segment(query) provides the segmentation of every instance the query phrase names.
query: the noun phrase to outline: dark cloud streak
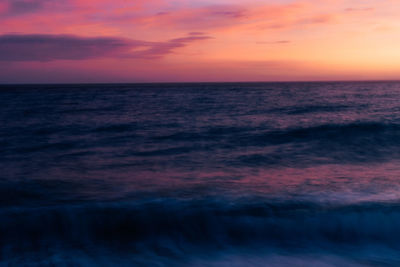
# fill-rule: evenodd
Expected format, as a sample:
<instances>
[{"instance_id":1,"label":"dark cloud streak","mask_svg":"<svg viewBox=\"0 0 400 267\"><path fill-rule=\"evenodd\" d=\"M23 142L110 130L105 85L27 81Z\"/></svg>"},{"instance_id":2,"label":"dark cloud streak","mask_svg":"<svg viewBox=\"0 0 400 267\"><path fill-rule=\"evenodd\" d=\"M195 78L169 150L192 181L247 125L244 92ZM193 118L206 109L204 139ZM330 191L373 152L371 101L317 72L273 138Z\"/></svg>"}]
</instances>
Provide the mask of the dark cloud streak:
<instances>
[{"instance_id":1,"label":"dark cloud streak","mask_svg":"<svg viewBox=\"0 0 400 267\"><path fill-rule=\"evenodd\" d=\"M0 36L0 61L43 61L66 60L81 60L110 57L119 58L132 58L151 59L160 58L173 52L177 49L185 46L192 42L209 39L212 37L204 36L190 36L178 38L163 42L152 42L115 37L83 37L72 35L20 34L6 34Z\"/></svg>"},{"instance_id":2,"label":"dark cloud streak","mask_svg":"<svg viewBox=\"0 0 400 267\"><path fill-rule=\"evenodd\" d=\"M6 16L16 16L23 15L31 13L36 13L47 8L50 8L50 6L54 7L54 5L62 3L58 0L0 0L0 3L6 4L6 12L1 15Z\"/></svg>"}]
</instances>

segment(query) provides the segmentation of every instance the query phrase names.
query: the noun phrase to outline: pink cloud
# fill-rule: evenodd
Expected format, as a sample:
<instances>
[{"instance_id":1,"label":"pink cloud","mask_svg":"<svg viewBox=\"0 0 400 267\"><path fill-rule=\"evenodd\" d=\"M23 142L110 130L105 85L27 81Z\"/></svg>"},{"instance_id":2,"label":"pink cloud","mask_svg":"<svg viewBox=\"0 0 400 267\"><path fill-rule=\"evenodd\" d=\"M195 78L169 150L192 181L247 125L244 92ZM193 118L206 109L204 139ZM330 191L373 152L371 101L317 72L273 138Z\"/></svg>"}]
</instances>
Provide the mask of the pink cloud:
<instances>
[{"instance_id":1,"label":"pink cloud","mask_svg":"<svg viewBox=\"0 0 400 267\"><path fill-rule=\"evenodd\" d=\"M126 18L141 24L154 27L188 29L196 31L198 29L206 29L222 27L237 23L239 21L244 20L247 15L247 11L245 7L239 6L225 5L227 6L211 6L192 8L186 8L177 10L157 12L156 14L141 16L134 16ZM117 16L113 19L125 19Z\"/></svg>"},{"instance_id":2,"label":"pink cloud","mask_svg":"<svg viewBox=\"0 0 400 267\"><path fill-rule=\"evenodd\" d=\"M121 22L125 20L136 23L140 25L144 25L156 28L182 29L195 31L200 30L232 27L238 25L244 25L268 21L285 20L289 17L304 10L307 5L300 3L293 3L295 4L277 5L214 5L195 7L183 8L167 11L162 11L152 14L139 16L135 13L130 16L115 16L110 19Z\"/></svg>"},{"instance_id":3,"label":"pink cloud","mask_svg":"<svg viewBox=\"0 0 400 267\"><path fill-rule=\"evenodd\" d=\"M292 42L288 40L277 40L279 41L275 41L261 42L257 42L257 44L288 44Z\"/></svg>"},{"instance_id":4,"label":"pink cloud","mask_svg":"<svg viewBox=\"0 0 400 267\"><path fill-rule=\"evenodd\" d=\"M4 15L7 11L8 13L8 3L4 2L0 2L0 16Z\"/></svg>"},{"instance_id":5,"label":"pink cloud","mask_svg":"<svg viewBox=\"0 0 400 267\"><path fill-rule=\"evenodd\" d=\"M330 23L335 22L337 17L333 14L320 14L322 15L318 15L299 20L294 23L296 24L326 24Z\"/></svg>"},{"instance_id":6,"label":"pink cloud","mask_svg":"<svg viewBox=\"0 0 400 267\"><path fill-rule=\"evenodd\" d=\"M346 8L345 11L350 12L368 12L373 11L376 9L372 7L365 7L363 8Z\"/></svg>"},{"instance_id":7,"label":"pink cloud","mask_svg":"<svg viewBox=\"0 0 400 267\"><path fill-rule=\"evenodd\" d=\"M342 17L370 10L372 8L349 8L334 12L320 9L307 0L303 0L286 4L235 4L213 5L191 5L178 1L175 5L167 1L159 0L139 1L109 0L0 0L7 4L7 13L9 18L3 20L0 26L0 32L30 32L74 34L79 31L92 36L107 34L130 36L122 33L130 33L134 31L144 32L153 31L166 33L170 32L174 35L184 32L221 31L233 29L267 30L282 30L303 25L311 25L335 23ZM20 19L23 14L26 19Z\"/></svg>"}]
</instances>

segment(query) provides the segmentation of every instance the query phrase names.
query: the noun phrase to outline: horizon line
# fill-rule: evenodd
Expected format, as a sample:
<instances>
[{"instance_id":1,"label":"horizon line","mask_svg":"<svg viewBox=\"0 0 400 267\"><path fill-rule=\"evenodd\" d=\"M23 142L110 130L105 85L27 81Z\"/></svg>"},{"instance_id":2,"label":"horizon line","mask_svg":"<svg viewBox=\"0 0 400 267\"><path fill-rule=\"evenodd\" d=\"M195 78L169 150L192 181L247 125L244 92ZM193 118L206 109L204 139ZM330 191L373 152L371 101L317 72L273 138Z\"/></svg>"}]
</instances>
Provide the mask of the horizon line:
<instances>
[{"instance_id":1,"label":"horizon line","mask_svg":"<svg viewBox=\"0 0 400 267\"><path fill-rule=\"evenodd\" d=\"M65 82L61 83L53 82L43 82L21 83L0 83L0 86L10 86L17 85L21 86L40 85L130 85L153 84L230 84L251 83L255 84L268 83L333 83L337 83L344 82L342 83L361 82L400 82L400 79L381 79L361 80L363 79L356 80L351 79L347 80L297 80L287 81L283 80L267 81L174 81L168 81L146 82Z\"/></svg>"}]
</instances>

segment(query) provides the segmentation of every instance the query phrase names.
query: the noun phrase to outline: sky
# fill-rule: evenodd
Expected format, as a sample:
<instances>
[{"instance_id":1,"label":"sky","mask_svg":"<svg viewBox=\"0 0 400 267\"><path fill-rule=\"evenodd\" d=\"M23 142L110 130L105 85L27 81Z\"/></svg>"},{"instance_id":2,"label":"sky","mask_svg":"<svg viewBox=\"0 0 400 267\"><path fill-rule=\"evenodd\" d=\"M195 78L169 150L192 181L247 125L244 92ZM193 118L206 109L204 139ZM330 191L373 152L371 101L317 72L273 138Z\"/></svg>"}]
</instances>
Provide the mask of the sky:
<instances>
[{"instance_id":1,"label":"sky","mask_svg":"<svg viewBox=\"0 0 400 267\"><path fill-rule=\"evenodd\" d=\"M148 82L273 81L346 80L367 80L400 79L400 2L396 0L240 0L0 0L0 83L77 83Z\"/></svg>"}]
</instances>

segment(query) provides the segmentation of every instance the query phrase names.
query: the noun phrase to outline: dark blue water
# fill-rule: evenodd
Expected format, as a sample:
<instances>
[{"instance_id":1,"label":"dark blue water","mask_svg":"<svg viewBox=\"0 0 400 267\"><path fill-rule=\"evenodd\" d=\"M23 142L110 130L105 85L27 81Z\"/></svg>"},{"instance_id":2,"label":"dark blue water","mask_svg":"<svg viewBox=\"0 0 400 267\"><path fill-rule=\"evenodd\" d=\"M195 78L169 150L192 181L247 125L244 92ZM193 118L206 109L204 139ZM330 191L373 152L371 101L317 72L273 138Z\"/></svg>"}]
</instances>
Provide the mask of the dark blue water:
<instances>
[{"instance_id":1,"label":"dark blue water","mask_svg":"<svg viewBox=\"0 0 400 267\"><path fill-rule=\"evenodd\" d=\"M349 82L345 83L259 83L197 84L87 85L52 85L0 86L0 266L310 266L400 266L400 98L400 82Z\"/></svg>"}]
</instances>

